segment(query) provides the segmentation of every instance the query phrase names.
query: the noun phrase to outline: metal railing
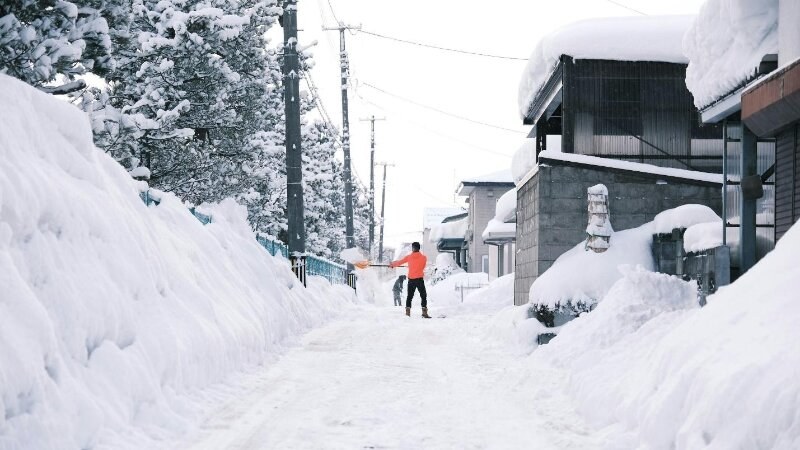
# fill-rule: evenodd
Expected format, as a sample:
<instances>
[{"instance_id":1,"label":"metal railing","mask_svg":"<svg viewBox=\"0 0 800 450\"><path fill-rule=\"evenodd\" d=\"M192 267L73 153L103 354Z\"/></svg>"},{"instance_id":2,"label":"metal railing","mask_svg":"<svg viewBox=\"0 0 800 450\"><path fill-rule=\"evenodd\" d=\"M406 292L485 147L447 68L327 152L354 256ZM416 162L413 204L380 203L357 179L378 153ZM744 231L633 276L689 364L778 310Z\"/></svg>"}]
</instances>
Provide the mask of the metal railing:
<instances>
[{"instance_id":1,"label":"metal railing","mask_svg":"<svg viewBox=\"0 0 800 450\"><path fill-rule=\"evenodd\" d=\"M323 258L318 257L311 255L306 255L306 271L307 275L311 275L325 277L331 284L347 284L347 277L348 271L346 266L341 264L336 263Z\"/></svg>"},{"instance_id":2,"label":"metal railing","mask_svg":"<svg viewBox=\"0 0 800 450\"><path fill-rule=\"evenodd\" d=\"M258 243L264 247L273 257L279 254L285 258L288 259L289 256L288 247L282 243L268 238L264 236L258 235L256 239L257 239Z\"/></svg>"}]
</instances>

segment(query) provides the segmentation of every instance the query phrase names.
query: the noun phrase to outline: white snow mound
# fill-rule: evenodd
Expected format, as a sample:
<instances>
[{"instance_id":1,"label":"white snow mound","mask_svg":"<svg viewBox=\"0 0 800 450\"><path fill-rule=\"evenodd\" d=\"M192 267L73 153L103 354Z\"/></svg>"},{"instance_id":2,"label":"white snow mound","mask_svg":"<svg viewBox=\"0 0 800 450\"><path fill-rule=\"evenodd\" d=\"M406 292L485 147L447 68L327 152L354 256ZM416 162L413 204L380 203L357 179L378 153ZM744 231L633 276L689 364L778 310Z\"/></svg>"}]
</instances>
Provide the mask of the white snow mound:
<instances>
[{"instance_id":1,"label":"white snow mound","mask_svg":"<svg viewBox=\"0 0 800 450\"><path fill-rule=\"evenodd\" d=\"M89 121L80 110L9 77L0 74L0 379L0 447L69 449L107 447L154 448L163 439L183 433L192 423L194 409L187 396L236 372L264 362L298 334L330 317L355 298L348 288L334 288L315 280L307 290L295 280L285 260L273 259L257 242L245 221L246 211L231 201L207 206L215 221L204 227L174 195L164 195L159 206L146 207L138 195L140 187L121 166L93 145Z\"/></svg>"},{"instance_id":2,"label":"white snow mound","mask_svg":"<svg viewBox=\"0 0 800 450\"><path fill-rule=\"evenodd\" d=\"M774 250L733 284L722 288L709 298L707 307L697 308L694 283L685 283L674 277L637 271L630 272L616 284L595 310L566 324L554 340L534 353L533 363L558 366L570 373L567 387L580 411L606 440L606 448L688 449L693 448L748 449L752 448L791 449L800 448L800 384L797 376L800 365L800 352L796 352L800 309L796 288L800 273L796 255L800 248L800 226L795 225L781 239Z\"/></svg>"}]
</instances>

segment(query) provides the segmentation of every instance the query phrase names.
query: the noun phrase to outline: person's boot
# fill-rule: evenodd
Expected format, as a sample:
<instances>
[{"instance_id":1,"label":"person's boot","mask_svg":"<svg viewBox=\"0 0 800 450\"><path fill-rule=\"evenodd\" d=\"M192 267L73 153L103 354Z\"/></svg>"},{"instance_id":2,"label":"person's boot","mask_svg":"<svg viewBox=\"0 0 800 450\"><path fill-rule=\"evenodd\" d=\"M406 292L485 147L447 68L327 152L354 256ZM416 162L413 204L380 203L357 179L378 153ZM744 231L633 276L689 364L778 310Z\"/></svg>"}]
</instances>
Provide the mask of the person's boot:
<instances>
[{"instance_id":1,"label":"person's boot","mask_svg":"<svg viewBox=\"0 0 800 450\"><path fill-rule=\"evenodd\" d=\"M429 308L426 307L422 308L422 317L425 318L431 318L428 314L428 309Z\"/></svg>"},{"instance_id":2,"label":"person's boot","mask_svg":"<svg viewBox=\"0 0 800 450\"><path fill-rule=\"evenodd\" d=\"M410 317L410 313L411 309L410 307L406 307L405 315Z\"/></svg>"}]
</instances>

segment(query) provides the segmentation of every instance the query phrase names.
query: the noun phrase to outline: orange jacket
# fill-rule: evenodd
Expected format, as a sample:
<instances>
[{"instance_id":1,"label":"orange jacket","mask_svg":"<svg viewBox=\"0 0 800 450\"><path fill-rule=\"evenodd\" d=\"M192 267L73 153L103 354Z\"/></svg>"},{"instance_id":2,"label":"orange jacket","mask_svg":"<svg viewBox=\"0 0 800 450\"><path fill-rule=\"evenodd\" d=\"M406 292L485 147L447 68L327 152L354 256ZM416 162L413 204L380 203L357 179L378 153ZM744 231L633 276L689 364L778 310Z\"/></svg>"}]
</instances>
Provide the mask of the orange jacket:
<instances>
[{"instance_id":1,"label":"orange jacket","mask_svg":"<svg viewBox=\"0 0 800 450\"><path fill-rule=\"evenodd\" d=\"M420 279L424 277L424 271L427 261L427 257L420 252L412 252L411 254L399 260L390 263L389 267L396 267L408 262L408 279Z\"/></svg>"}]
</instances>

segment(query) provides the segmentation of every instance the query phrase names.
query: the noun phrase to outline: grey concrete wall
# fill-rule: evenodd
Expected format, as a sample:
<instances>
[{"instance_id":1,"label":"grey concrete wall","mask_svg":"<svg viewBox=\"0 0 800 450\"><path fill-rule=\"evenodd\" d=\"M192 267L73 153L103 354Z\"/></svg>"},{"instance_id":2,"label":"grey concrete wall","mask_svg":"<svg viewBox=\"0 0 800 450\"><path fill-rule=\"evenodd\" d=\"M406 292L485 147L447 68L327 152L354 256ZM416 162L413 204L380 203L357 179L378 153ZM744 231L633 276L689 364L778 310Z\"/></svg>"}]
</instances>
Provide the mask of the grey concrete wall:
<instances>
[{"instance_id":1,"label":"grey concrete wall","mask_svg":"<svg viewBox=\"0 0 800 450\"><path fill-rule=\"evenodd\" d=\"M721 209L721 191L719 187L685 183L656 184L657 178L652 176L615 173L596 169L554 165L540 167L538 173L521 188L518 196L517 251L515 290L515 305L527 303L530 286L536 278L547 270L560 255L584 240L587 221L587 188L600 183L606 185L609 191L610 222L615 230L634 228L652 220L656 215L664 210L691 203L707 205L720 215Z\"/></svg>"}]
</instances>

